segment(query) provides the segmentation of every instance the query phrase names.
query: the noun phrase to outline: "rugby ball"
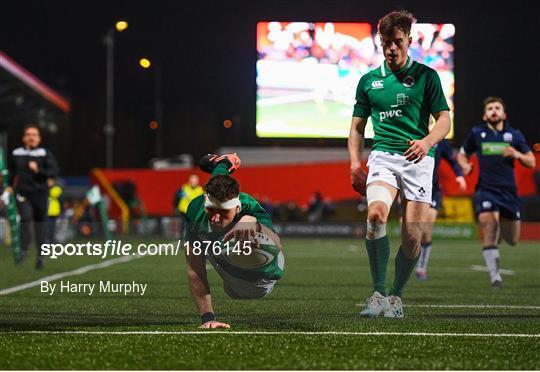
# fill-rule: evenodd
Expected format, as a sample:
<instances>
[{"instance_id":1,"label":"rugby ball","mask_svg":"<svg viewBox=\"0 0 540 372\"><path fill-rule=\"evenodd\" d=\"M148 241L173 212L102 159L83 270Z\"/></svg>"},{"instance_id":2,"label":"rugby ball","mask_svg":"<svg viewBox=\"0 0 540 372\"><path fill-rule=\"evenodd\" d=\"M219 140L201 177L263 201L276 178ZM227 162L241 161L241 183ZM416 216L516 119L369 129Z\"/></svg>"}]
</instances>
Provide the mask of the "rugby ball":
<instances>
[{"instance_id":1,"label":"rugby ball","mask_svg":"<svg viewBox=\"0 0 540 372\"><path fill-rule=\"evenodd\" d=\"M272 239L263 233L257 233L254 239L258 244L253 241L237 241L232 239L229 244L229 249L224 249L221 255L222 259L236 268L248 270L254 270L262 268L274 262L274 260L281 260L279 256L283 257L278 248ZM247 247L251 247L251 251L250 253Z\"/></svg>"}]
</instances>

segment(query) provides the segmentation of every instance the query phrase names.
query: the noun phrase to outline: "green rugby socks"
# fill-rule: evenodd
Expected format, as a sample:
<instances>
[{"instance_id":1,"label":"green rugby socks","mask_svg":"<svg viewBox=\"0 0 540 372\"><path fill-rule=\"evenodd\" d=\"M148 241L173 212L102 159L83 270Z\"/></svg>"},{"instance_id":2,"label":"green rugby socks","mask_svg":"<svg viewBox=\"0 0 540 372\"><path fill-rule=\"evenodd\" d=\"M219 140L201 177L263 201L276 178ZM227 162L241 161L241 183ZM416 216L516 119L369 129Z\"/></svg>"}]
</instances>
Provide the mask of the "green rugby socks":
<instances>
[{"instance_id":1,"label":"green rugby socks","mask_svg":"<svg viewBox=\"0 0 540 372\"><path fill-rule=\"evenodd\" d=\"M365 242L370 264L371 272L373 283L373 289L386 297L386 283L387 269L390 252L390 244L387 234L386 236L371 240L366 238Z\"/></svg>"},{"instance_id":2,"label":"green rugby socks","mask_svg":"<svg viewBox=\"0 0 540 372\"><path fill-rule=\"evenodd\" d=\"M395 274L393 285L390 291L390 295L397 296L401 298L405 286L407 282L419 259L419 255L412 259L407 258L403 252L400 245L395 261Z\"/></svg>"}]
</instances>

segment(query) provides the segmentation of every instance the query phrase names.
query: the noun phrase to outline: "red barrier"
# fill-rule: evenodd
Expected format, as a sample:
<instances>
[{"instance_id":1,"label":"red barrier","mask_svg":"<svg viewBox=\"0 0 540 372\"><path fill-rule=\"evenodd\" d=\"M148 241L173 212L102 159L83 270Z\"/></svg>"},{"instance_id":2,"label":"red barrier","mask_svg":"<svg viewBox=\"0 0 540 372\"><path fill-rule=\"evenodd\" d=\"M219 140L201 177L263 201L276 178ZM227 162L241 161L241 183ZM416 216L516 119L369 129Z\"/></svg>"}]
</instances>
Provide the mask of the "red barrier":
<instances>
[{"instance_id":1,"label":"red barrier","mask_svg":"<svg viewBox=\"0 0 540 372\"><path fill-rule=\"evenodd\" d=\"M241 190L250 194L260 200L266 197L273 202L281 202L294 201L301 205L306 205L315 191L320 191L324 197L334 201L358 198L358 194L353 191L350 185L349 162L335 162L332 163L243 167L234 175L241 185ZM131 180L136 184L138 195L144 203L149 215L171 215L173 209L172 202L175 191L186 181L191 173L197 173L201 178L201 185L208 181L209 175L196 170L162 170L140 169L125 169L121 170L101 170L110 182ZM459 192L453 172L447 163L443 161L439 171L441 182L446 195L453 196L463 195L468 196L473 195L478 175L478 168L476 165L471 175L467 176L468 188L466 192ZM533 176L535 170L528 169L517 163L516 174L520 196L536 194ZM536 154L538 165L540 162L540 154ZM474 156L472 161L476 164Z\"/></svg>"}]
</instances>

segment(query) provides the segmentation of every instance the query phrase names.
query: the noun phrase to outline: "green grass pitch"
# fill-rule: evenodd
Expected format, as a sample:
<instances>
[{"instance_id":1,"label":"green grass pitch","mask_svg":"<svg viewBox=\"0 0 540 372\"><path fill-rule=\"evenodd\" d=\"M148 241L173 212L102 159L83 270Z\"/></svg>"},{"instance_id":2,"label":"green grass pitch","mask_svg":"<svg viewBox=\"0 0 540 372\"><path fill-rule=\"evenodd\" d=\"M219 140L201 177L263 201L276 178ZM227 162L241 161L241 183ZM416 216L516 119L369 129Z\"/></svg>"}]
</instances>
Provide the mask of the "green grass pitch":
<instances>
[{"instance_id":1,"label":"green grass pitch","mask_svg":"<svg viewBox=\"0 0 540 372\"><path fill-rule=\"evenodd\" d=\"M360 304L370 293L370 274L363 241L347 239L297 239L283 238L286 260L285 276L266 299L250 301L237 301L226 298L215 270L210 270L210 280L216 312L220 320L231 323L231 331L191 333L198 330L199 320L188 291L183 257L146 257L64 278L78 284L110 280L116 282L147 282L148 286L145 296L126 296L119 294L58 294L47 296L36 287L0 296L0 369L373 369L537 369L540 361L540 245L524 242L516 247L501 246L501 268L512 271L503 276L505 288L495 291L489 286L488 273L471 269L473 265L484 266L479 243L474 241L435 240L429 270L429 281L421 282L411 279L404 295L405 319L362 319L357 316ZM45 276L76 269L100 261L91 257L75 257L47 261L45 271L35 272L32 259L21 267L14 267L8 249L0 247L0 290L35 280ZM389 266L389 283L393 276L393 258Z\"/></svg>"}]
</instances>

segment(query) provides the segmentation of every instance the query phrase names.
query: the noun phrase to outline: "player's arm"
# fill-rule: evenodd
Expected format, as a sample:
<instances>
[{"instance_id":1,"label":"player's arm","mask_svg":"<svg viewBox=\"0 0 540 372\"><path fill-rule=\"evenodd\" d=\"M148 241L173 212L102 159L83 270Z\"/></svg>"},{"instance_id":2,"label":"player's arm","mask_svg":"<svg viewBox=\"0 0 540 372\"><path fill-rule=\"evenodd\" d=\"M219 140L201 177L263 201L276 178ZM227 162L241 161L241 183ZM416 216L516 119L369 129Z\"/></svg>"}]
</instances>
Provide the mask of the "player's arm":
<instances>
[{"instance_id":1,"label":"player's arm","mask_svg":"<svg viewBox=\"0 0 540 372\"><path fill-rule=\"evenodd\" d=\"M444 110L433 113L433 115L436 120L431 132L423 138L419 140L408 140L409 148L404 153L404 155L408 161L413 161L417 163L423 159L428 153L431 148L444 139L449 132L451 127L451 124L449 111Z\"/></svg>"},{"instance_id":2,"label":"player's arm","mask_svg":"<svg viewBox=\"0 0 540 372\"><path fill-rule=\"evenodd\" d=\"M364 117L354 117L353 115L348 141L348 150L350 159L351 177L351 182L354 190L365 196L365 177L361 177L365 174L361 169L361 156L363 149L364 140L363 135L364 129L368 119Z\"/></svg>"},{"instance_id":3,"label":"player's arm","mask_svg":"<svg viewBox=\"0 0 540 372\"><path fill-rule=\"evenodd\" d=\"M472 155L478 148L475 138L474 133L474 129L469 132L464 141L463 144L458 153L456 159L463 172L465 176L469 174L472 171L473 165L469 160Z\"/></svg>"},{"instance_id":4,"label":"player's arm","mask_svg":"<svg viewBox=\"0 0 540 372\"><path fill-rule=\"evenodd\" d=\"M515 139L514 146L507 146L503 152L503 156L515 159L519 161L524 166L528 168L534 168L536 165L536 159L530 148L526 142L524 137L521 131L517 131L515 135Z\"/></svg>"},{"instance_id":5,"label":"player's arm","mask_svg":"<svg viewBox=\"0 0 540 372\"><path fill-rule=\"evenodd\" d=\"M425 93L425 99L431 113L436 121L430 133L420 140L408 140L409 148L404 152L404 156L410 161L417 163L421 161L428 153L431 148L444 139L449 132L451 127L449 109L441 84L439 76L435 70L429 68L426 82Z\"/></svg>"},{"instance_id":6,"label":"player's arm","mask_svg":"<svg viewBox=\"0 0 540 372\"><path fill-rule=\"evenodd\" d=\"M510 146L506 148L505 148L503 152L503 156L513 158L519 161L524 166L528 168L535 168L536 164L536 159L532 151L530 151L526 153L522 153L518 151L514 148Z\"/></svg>"},{"instance_id":7,"label":"player's arm","mask_svg":"<svg viewBox=\"0 0 540 372\"><path fill-rule=\"evenodd\" d=\"M202 323L201 328L231 328L228 324L216 321L212 304L209 284L207 279L207 275L205 258L203 254L194 254L192 249L186 249L185 252L186 257L188 281L191 293L198 310Z\"/></svg>"},{"instance_id":8,"label":"player's arm","mask_svg":"<svg viewBox=\"0 0 540 372\"><path fill-rule=\"evenodd\" d=\"M463 175L463 172L455 157L454 158L453 150L448 141L442 141L439 143L439 147L442 146L441 151L441 157L447 161L451 166L454 172L456 177L455 179L458 184L461 191L465 191L467 186L466 181Z\"/></svg>"}]
</instances>

